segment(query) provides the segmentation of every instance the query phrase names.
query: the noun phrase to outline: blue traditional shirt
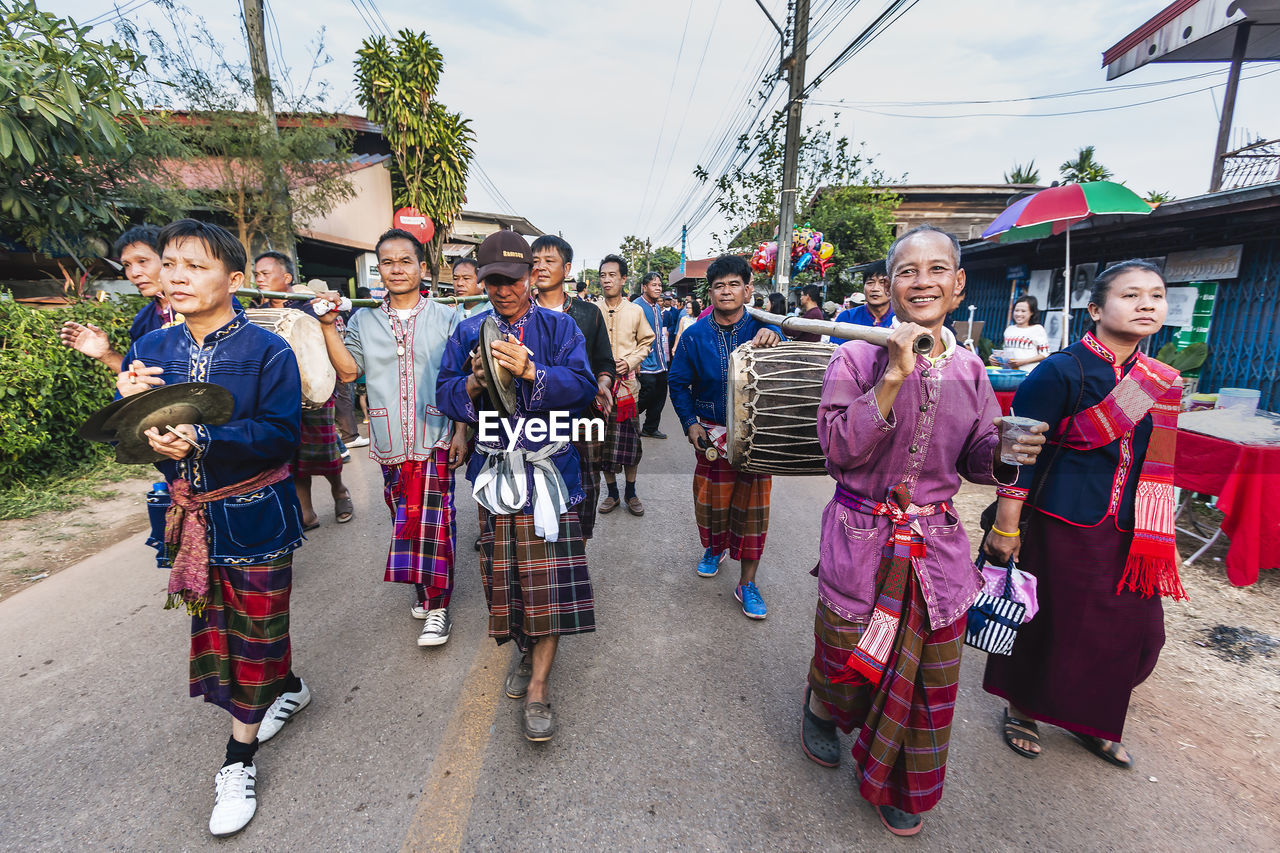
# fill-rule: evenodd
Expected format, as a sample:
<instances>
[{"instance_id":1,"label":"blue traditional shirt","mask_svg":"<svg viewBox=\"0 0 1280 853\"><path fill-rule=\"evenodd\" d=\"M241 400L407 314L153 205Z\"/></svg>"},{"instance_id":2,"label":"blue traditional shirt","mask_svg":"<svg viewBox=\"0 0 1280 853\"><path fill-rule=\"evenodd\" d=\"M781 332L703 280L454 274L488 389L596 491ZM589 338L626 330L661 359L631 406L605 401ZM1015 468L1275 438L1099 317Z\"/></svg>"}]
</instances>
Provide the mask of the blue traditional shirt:
<instances>
[{"instance_id":1,"label":"blue traditional shirt","mask_svg":"<svg viewBox=\"0 0 1280 853\"><path fill-rule=\"evenodd\" d=\"M382 465L393 466L410 460L428 461L436 448L448 446L452 427L449 419L438 406L437 383L446 344L461 319L456 309L421 297L407 318L402 320L385 299L378 307L353 313L346 332L345 345L365 379L368 393L371 457Z\"/></svg>"},{"instance_id":2,"label":"blue traditional shirt","mask_svg":"<svg viewBox=\"0 0 1280 853\"><path fill-rule=\"evenodd\" d=\"M648 354L642 362L637 372L642 374L664 372L668 370L670 349L667 328L663 322L663 310L659 304L651 304L642 296L632 300L642 311L647 322L655 334L656 339Z\"/></svg>"},{"instance_id":3,"label":"blue traditional shirt","mask_svg":"<svg viewBox=\"0 0 1280 853\"><path fill-rule=\"evenodd\" d=\"M587 357L584 336L571 316L531 304L529 310L513 323L508 323L495 313L500 332L514 336L532 351L536 378L531 382L516 377L516 411L513 418L504 419L499 443L485 443L477 436L477 452L471 455L466 476L474 485L476 476L485 463L485 454L478 449L505 450L518 418L546 423L549 431L552 413L566 417L581 411L596 395L598 386ZM436 395L444 414L456 421L478 424L481 411L494 411L483 393L477 402L466 393L466 381L470 373L470 354L478 347L481 328L489 313L465 319L454 331L447 344L437 382ZM568 489L567 505L575 505L583 499L578 455L572 443L566 441L564 448L550 458ZM550 438L533 442L523 431L514 447L528 451L536 451L552 443ZM523 511L532 512L532 489ZM532 465L526 463L526 476L533 480Z\"/></svg>"},{"instance_id":4,"label":"blue traditional shirt","mask_svg":"<svg viewBox=\"0 0 1280 853\"><path fill-rule=\"evenodd\" d=\"M760 323L744 311L741 319L731 326L724 326L715 321L714 313L696 321L682 334L669 372L668 387L673 406L685 431L699 419L718 425L726 425L729 356L741 344L750 342L761 329L779 331L775 327Z\"/></svg>"},{"instance_id":5,"label":"blue traditional shirt","mask_svg":"<svg viewBox=\"0 0 1280 853\"><path fill-rule=\"evenodd\" d=\"M1094 527L1110 519L1119 530L1133 530L1137 484L1154 426L1149 412L1132 430L1106 446L1091 450L1076 450L1056 444L1062 421L1101 402L1133 368L1137 361L1136 353L1120 364L1113 353L1090 333L1084 339L1042 360L1020 385L1013 399L1012 410L1018 415L1049 423L1047 442L1034 466L1021 466L1016 486L999 488L999 495L1020 500L1030 500L1038 511L1078 526Z\"/></svg>"},{"instance_id":6,"label":"blue traditional shirt","mask_svg":"<svg viewBox=\"0 0 1280 853\"><path fill-rule=\"evenodd\" d=\"M874 327L894 327L897 322L891 306L885 316L878 321L866 305L859 305L843 311L835 318L837 322L841 322ZM828 340L834 344L841 344L849 340L833 335Z\"/></svg>"},{"instance_id":7,"label":"blue traditional shirt","mask_svg":"<svg viewBox=\"0 0 1280 853\"><path fill-rule=\"evenodd\" d=\"M231 420L219 426L195 424L197 447L182 461L163 460L155 464L166 480L187 479L195 492L207 492L238 483L291 461L299 446L301 434L301 383L295 354L281 337L246 320L241 313L197 344L185 323L148 333L133 344L125 356L125 365L137 359L147 366L161 366L164 383L207 382L225 387L235 399ZM250 493L208 503L210 564L218 565L249 565L267 562L297 548L303 541L301 515L292 478ZM157 548L159 565L167 566L163 541L166 498L148 498L152 534L147 543Z\"/></svg>"}]
</instances>

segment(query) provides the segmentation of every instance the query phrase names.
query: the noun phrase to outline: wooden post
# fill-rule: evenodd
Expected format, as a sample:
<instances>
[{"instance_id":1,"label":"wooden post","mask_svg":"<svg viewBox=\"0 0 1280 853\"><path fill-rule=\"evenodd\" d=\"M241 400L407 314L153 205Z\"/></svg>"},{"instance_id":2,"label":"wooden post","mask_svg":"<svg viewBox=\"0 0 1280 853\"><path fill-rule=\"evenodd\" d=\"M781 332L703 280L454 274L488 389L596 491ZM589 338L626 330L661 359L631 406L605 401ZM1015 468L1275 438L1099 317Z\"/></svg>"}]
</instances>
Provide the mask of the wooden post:
<instances>
[{"instance_id":1,"label":"wooden post","mask_svg":"<svg viewBox=\"0 0 1280 853\"><path fill-rule=\"evenodd\" d=\"M1231 63L1222 108L1209 189L1211 193L1217 192L1221 189L1224 167L1224 156L1228 148L1236 98L1243 62L1246 54L1251 26L1249 20L1237 25Z\"/></svg>"}]
</instances>

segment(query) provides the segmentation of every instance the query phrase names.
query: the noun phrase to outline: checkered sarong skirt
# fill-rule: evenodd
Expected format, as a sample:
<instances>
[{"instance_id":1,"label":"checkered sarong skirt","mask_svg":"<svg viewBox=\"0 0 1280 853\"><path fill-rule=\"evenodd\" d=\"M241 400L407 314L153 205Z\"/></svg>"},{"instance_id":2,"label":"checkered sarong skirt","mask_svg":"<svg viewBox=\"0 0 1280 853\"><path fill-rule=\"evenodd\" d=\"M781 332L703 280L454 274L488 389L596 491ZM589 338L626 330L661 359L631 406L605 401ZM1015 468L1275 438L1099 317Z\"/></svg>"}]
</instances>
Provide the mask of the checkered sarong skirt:
<instances>
[{"instance_id":1,"label":"checkered sarong skirt","mask_svg":"<svg viewBox=\"0 0 1280 853\"><path fill-rule=\"evenodd\" d=\"M867 625L848 621L819 601L815 622L815 651L808 680L814 695L823 702L842 731L860 730L851 753L857 763L860 795L872 804L893 806L917 815L934 807L941 799L959 679L965 624L963 617L944 629L929 631L926 605L913 571L909 574L903 613L881 684L836 682L830 677L841 672Z\"/></svg>"},{"instance_id":2,"label":"checkered sarong skirt","mask_svg":"<svg viewBox=\"0 0 1280 853\"><path fill-rule=\"evenodd\" d=\"M395 533L405 522L407 501L400 488L402 466L382 466L384 481L384 499L391 513L394 527L383 581L389 582L424 585L427 589L427 599L432 607L447 607L452 591L456 536L456 516L454 502L454 473L448 466L448 449L436 448L430 463L426 464L421 522L416 529L409 529L407 538L396 538Z\"/></svg>"},{"instance_id":3,"label":"checkered sarong skirt","mask_svg":"<svg viewBox=\"0 0 1280 853\"><path fill-rule=\"evenodd\" d=\"M198 696L230 712L235 719L250 725L260 722L279 693L280 682L289 674L291 659L289 628L289 604L292 574L292 553L263 564L234 566L209 566L210 598L202 616L192 616L189 668L190 696Z\"/></svg>"},{"instance_id":4,"label":"checkered sarong skirt","mask_svg":"<svg viewBox=\"0 0 1280 853\"><path fill-rule=\"evenodd\" d=\"M622 471L624 467L638 465L642 457L642 444L639 429L639 416L619 422L612 418L607 419L604 445L601 456L600 470L615 474Z\"/></svg>"},{"instance_id":5,"label":"checkered sarong skirt","mask_svg":"<svg viewBox=\"0 0 1280 853\"><path fill-rule=\"evenodd\" d=\"M550 544L535 533L532 514L525 512L508 515L488 515L481 539L483 584L489 609L489 635L501 643L514 639L522 651L527 651L540 636L560 636L595 631L593 594L587 567L585 544L575 509L570 509L559 517L559 541Z\"/></svg>"},{"instance_id":6,"label":"checkered sarong skirt","mask_svg":"<svg viewBox=\"0 0 1280 853\"><path fill-rule=\"evenodd\" d=\"M581 484L585 497L575 508L578 513L583 539L588 541L592 538L599 500L600 482L600 457L603 445L599 442L574 442L574 447L578 452Z\"/></svg>"},{"instance_id":7,"label":"checkered sarong skirt","mask_svg":"<svg viewBox=\"0 0 1280 853\"><path fill-rule=\"evenodd\" d=\"M698 453L693 480L695 517L703 547L712 547L717 554L727 550L733 560L759 560L763 552L768 529L771 488L771 476L737 471L722 457L713 462Z\"/></svg>"},{"instance_id":8,"label":"checkered sarong skirt","mask_svg":"<svg viewBox=\"0 0 1280 853\"><path fill-rule=\"evenodd\" d=\"M303 408L301 422L301 442L291 468L292 476L329 476L341 473L343 465L338 447L338 434L334 418L335 402L332 396L323 407L316 409Z\"/></svg>"}]
</instances>

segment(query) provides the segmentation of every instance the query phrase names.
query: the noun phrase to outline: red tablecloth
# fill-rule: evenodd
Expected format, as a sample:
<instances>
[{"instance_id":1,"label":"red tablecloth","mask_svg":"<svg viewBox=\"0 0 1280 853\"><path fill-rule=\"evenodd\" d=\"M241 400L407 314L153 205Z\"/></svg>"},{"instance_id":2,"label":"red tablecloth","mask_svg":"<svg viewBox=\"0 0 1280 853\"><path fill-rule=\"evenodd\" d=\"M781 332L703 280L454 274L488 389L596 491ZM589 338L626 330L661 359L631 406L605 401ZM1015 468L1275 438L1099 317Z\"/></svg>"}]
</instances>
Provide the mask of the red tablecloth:
<instances>
[{"instance_id":1,"label":"red tablecloth","mask_svg":"<svg viewBox=\"0 0 1280 853\"><path fill-rule=\"evenodd\" d=\"M1001 413L1005 415L1010 414L1012 402L1016 391L994 391L996 397L1001 409Z\"/></svg>"},{"instance_id":2,"label":"red tablecloth","mask_svg":"<svg viewBox=\"0 0 1280 853\"><path fill-rule=\"evenodd\" d=\"M1236 586L1245 586L1257 581L1260 568L1280 568L1280 446L1241 444L1180 429L1177 438L1175 469L1175 485L1183 489L1219 496L1218 507L1225 515L1221 526L1231 543L1226 559L1228 579Z\"/></svg>"}]
</instances>

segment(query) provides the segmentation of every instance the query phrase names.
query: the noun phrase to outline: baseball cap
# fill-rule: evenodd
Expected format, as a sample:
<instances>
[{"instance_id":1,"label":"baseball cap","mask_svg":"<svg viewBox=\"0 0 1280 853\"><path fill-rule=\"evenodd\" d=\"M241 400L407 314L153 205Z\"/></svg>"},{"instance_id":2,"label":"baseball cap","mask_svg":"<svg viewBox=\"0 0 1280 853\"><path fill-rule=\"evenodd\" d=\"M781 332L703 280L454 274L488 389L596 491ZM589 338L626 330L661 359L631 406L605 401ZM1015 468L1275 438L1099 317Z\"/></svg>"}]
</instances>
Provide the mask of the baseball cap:
<instances>
[{"instance_id":1,"label":"baseball cap","mask_svg":"<svg viewBox=\"0 0 1280 853\"><path fill-rule=\"evenodd\" d=\"M662 294L662 298L667 299L675 299L675 294L671 291L667 291Z\"/></svg>"},{"instance_id":2,"label":"baseball cap","mask_svg":"<svg viewBox=\"0 0 1280 853\"><path fill-rule=\"evenodd\" d=\"M477 251L477 260L479 264L478 278L482 283L488 276L496 274L515 279L521 278L529 273L533 262L532 252L528 243L521 235L509 230L500 230L486 237Z\"/></svg>"}]
</instances>

